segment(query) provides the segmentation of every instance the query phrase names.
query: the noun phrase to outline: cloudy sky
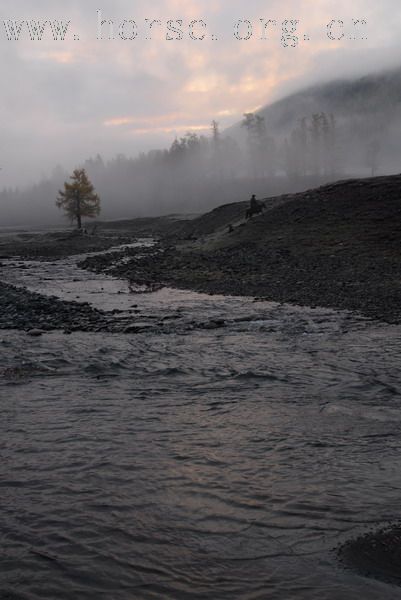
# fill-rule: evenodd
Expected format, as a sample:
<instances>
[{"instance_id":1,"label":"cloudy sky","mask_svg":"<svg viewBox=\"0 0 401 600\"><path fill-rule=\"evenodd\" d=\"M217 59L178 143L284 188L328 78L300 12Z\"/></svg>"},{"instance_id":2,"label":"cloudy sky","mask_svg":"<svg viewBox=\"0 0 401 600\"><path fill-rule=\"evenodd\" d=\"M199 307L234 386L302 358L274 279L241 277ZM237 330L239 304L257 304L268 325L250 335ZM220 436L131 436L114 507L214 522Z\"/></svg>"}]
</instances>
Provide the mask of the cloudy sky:
<instances>
[{"instance_id":1,"label":"cloudy sky","mask_svg":"<svg viewBox=\"0 0 401 600\"><path fill-rule=\"evenodd\" d=\"M349 77L396 65L400 62L401 6L398 0L314 0L187 0L116 0L106 3L99 0L70 0L69 4L54 0L0 0L0 63L2 86L0 109L2 128L0 153L1 185L15 185L35 180L58 163L70 167L99 152L107 158L121 152L134 156L141 150L167 146L174 138L191 129L205 134L215 118L223 128L239 120L245 111L253 110L308 84L340 77ZM65 40L54 41L49 21L69 22ZM31 40L33 19L43 25L42 39ZM8 20L13 20L20 29L18 42L13 37ZM294 40L289 34L290 27L285 21L299 20ZM108 22L99 27L99 15Z\"/></svg>"}]
</instances>

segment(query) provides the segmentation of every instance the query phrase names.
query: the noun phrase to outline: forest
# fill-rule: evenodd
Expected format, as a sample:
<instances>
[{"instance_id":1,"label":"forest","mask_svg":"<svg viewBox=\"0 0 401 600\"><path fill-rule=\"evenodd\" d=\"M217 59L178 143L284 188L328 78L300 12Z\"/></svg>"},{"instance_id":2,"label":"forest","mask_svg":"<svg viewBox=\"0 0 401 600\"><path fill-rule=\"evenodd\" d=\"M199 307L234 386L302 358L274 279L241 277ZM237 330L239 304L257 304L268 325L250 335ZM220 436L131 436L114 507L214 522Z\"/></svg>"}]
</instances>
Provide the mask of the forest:
<instances>
[{"instance_id":1,"label":"forest","mask_svg":"<svg viewBox=\"0 0 401 600\"><path fill-rule=\"evenodd\" d=\"M111 219L179 213L198 213L220 204L248 199L251 193L264 197L303 190L350 174L349 147L349 131L333 114L318 112L299 120L284 138L272 134L264 117L256 113L245 113L237 131L222 132L217 121L212 121L208 136L190 132L173 140L169 148L157 149L131 157L120 153L107 161L99 154L86 160L79 166L85 168L102 200L102 218ZM57 223L61 219L54 206L54 201L60 188L69 175L65 168L58 166L38 183L25 189L4 189L0 194L0 205L8 217L3 226L24 224L24 216L32 204L37 208L30 217L30 222L38 226ZM354 152L354 169L369 175L375 175L380 165L380 140L371 136L358 155Z\"/></svg>"}]
</instances>

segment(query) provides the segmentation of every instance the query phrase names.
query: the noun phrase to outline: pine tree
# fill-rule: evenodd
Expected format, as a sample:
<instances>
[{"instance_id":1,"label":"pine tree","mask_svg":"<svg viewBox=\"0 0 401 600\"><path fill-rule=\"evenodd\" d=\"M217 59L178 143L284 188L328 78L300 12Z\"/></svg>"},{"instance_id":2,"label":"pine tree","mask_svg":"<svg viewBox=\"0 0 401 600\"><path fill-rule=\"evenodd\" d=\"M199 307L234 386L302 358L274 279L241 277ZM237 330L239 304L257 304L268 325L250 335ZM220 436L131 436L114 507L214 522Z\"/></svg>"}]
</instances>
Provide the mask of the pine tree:
<instances>
[{"instance_id":1,"label":"pine tree","mask_svg":"<svg viewBox=\"0 0 401 600\"><path fill-rule=\"evenodd\" d=\"M211 126L211 131L212 135L211 142L211 171L214 178L220 181L223 179L223 170L222 149L224 141L222 140L219 127L219 123L213 120Z\"/></svg>"},{"instance_id":2,"label":"pine tree","mask_svg":"<svg viewBox=\"0 0 401 600\"><path fill-rule=\"evenodd\" d=\"M365 161L371 172L371 176L374 177L379 166L379 156L381 147L380 143L377 139L373 139L368 145L366 150Z\"/></svg>"},{"instance_id":3,"label":"pine tree","mask_svg":"<svg viewBox=\"0 0 401 600\"><path fill-rule=\"evenodd\" d=\"M72 183L65 182L63 191L59 190L59 195L56 201L56 205L65 211L66 215L72 222L76 221L78 230L82 230L82 217L86 217L93 218L99 215L100 211L100 200L98 196L95 192L94 187L88 178L85 169L75 169L71 177Z\"/></svg>"},{"instance_id":4,"label":"pine tree","mask_svg":"<svg viewBox=\"0 0 401 600\"><path fill-rule=\"evenodd\" d=\"M241 126L246 128L248 140L250 160L254 177L264 177L266 173L270 176L274 174L275 168L275 143L273 138L268 135L265 118L254 113L245 113Z\"/></svg>"}]
</instances>

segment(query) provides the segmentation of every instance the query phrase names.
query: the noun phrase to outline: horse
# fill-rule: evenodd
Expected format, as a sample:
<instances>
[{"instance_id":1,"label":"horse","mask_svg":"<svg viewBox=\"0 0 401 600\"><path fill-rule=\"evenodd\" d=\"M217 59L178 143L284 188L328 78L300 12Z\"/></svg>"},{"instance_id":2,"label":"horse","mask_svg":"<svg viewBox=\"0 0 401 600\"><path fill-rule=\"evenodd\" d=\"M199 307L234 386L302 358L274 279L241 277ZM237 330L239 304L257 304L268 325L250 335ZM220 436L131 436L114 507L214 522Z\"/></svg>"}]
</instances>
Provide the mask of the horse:
<instances>
[{"instance_id":1,"label":"horse","mask_svg":"<svg viewBox=\"0 0 401 600\"><path fill-rule=\"evenodd\" d=\"M259 201L256 205L247 209L245 217L248 221L253 215L261 214L264 210L266 207L264 203Z\"/></svg>"}]
</instances>

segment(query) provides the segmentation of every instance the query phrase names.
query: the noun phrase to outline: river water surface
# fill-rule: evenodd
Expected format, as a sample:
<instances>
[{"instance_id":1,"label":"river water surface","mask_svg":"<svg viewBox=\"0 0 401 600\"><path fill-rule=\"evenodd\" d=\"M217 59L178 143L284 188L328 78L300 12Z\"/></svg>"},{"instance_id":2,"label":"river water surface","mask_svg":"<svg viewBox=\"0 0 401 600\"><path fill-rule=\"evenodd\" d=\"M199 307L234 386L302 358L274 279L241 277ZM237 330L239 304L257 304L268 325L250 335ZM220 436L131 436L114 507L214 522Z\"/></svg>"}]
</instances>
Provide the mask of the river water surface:
<instances>
[{"instance_id":1,"label":"river water surface","mask_svg":"<svg viewBox=\"0 0 401 600\"><path fill-rule=\"evenodd\" d=\"M401 599L399 588L359 576L339 566L333 548L347 539L400 517L401 494L400 329L327 309L312 309L166 289L150 294L131 294L125 282L79 270L70 258L56 263L8 261L1 278L50 295L90 302L106 310L118 309L123 318L149 324L149 331L137 334L76 333L49 332L38 338L28 338L24 332L0 331L0 504L0 598L12 600L153 600L236 600L278 600ZM215 330L197 326L221 318L227 325ZM168 332L152 331L153 322L171 322Z\"/></svg>"}]
</instances>

